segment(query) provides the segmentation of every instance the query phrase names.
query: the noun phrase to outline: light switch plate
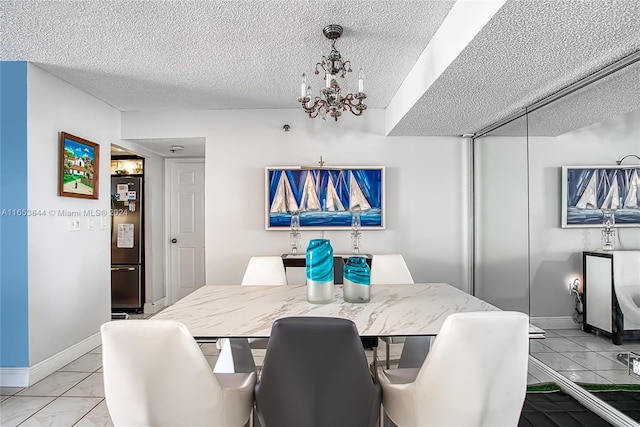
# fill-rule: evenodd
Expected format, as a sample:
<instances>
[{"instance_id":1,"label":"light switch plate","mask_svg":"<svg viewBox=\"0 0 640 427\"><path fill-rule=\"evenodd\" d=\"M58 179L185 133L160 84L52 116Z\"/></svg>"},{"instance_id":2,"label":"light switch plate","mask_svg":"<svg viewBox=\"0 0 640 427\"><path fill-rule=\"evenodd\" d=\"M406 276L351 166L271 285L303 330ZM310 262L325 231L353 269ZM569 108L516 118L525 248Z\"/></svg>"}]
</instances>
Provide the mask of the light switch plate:
<instances>
[{"instance_id":1,"label":"light switch plate","mask_svg":"<svg viewBox=\"0 0 640 427\"><path fill-rule=\"evenodd\" d=\"M71 218L69 224L69 231L79 231L80 229L80 219L78 218Z\"/></svg>"},{"instance_id":2,"label":"light switch plate","mask_svg":"<svg viewBox=\"0 0 640 427\"><path fill-rule=\"evenodd\" d=\"M110 219L106 216L101 216L100 222L100 226L102 230L106 230L108 226L108 219Z\"/></svg>"},{"instance_id":3,"label":"light switch plate","mask_svg":"<svg viewBox=\"0 0 640 427\"><path fill-rule=\"evenodd\" d=\"M95 230L95 226L93 218L89 218L88 221L88 229L89 231L93 231Z\"/></svg>"}]
</instances>

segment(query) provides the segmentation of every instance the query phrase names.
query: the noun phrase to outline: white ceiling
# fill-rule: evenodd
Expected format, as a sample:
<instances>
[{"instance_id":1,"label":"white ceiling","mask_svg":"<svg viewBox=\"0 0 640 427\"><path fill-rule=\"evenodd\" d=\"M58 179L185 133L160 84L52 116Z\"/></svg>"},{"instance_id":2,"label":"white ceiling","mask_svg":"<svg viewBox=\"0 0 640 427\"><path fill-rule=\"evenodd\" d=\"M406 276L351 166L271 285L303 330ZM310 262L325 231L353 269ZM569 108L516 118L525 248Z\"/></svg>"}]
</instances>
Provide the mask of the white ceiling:
<instances>
[{"instance_id":1,"label":"white ceiling","mask_svg":"<svg viewBox=\"0 0 640 427\"><path fill-rule=\"evenodd\" d=\"M345 88L354 88L357 68L364 67L368 107L385 109L455 2L451 0L281 0L171 1L0 1L0 59L29 61L122 111L184 109L239 109L298 108L299 78L303 71L312 76L313 65L329 52L329 43L320 32L329 23L342 24L346 30L336 46L354 67ZM618 59L640 50L640 3L636 0L509 0L391 131L391 135L457 135L475 132Z\"/></svg>"}]
</instances>

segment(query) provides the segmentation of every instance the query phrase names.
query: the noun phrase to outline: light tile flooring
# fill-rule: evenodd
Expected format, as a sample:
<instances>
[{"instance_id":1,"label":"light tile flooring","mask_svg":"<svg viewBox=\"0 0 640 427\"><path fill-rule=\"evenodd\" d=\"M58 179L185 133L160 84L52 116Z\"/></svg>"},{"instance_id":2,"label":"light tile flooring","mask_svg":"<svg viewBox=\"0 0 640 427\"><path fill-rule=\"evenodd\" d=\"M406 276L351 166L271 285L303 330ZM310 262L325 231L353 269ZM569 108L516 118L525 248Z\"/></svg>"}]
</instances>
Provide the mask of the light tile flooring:
<instances>
[{"instance_id":1,"label":"light tile flooring","mask_svg":"<svg viewBox=\"0 0 640 427\"><path fill-rule=\"evenodd\" d=\"M530 340L530 354L537 359L553 369L576 383L611 384L640 384L638 380L628 375L628 368L616 360L617 353L630 351L636 353L640 353L640 342L628 343L618 346L613 344L609 338L586 333L579 329L558 329L545 331L546 338L542 340ZM529 369L529 383L546 382L545 376Z\"/></svg>"},{"instance_id":2,"label":"light tile flooring","mask_svg":"<svg viewBox=\"0 0 640 427\"><path fill-rule=\"evenodd\" d=\"M61 369L28 388L0 388L0 425L4 427L16 426L112 426L104 399L102 371L101 348L97 347ZM531 354L547 365L574 381L579 382L596 383L639 384L640 382L627 375L625 367L616 361L616 355L622 351L640 352L640 343L615 346L606 338L584 333L576 328L569 330L546 330L546 340L531 340ZM551 381L547 376L530 364L528 382L532 384ZM202 344L201 348L210 365L214 365L217 358L218 351L214 344ZM391 351L392 359L398 358L402 344L393 344ZM255 350L256 365L261 365L264 357L264 350ZM384 360L385 345L380 345L378 353L379 360ZM372 360L371 352L367 351L368 359Z\"/></svg>"}]
</instances>

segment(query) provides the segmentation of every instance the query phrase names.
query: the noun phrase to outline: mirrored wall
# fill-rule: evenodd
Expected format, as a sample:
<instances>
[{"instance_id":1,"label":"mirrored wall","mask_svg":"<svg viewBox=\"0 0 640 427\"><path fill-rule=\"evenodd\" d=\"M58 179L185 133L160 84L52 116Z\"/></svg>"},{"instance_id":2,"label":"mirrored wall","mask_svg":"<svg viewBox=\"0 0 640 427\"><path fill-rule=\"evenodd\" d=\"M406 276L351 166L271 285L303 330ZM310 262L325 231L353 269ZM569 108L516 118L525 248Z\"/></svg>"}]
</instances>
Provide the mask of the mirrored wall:
<instances>
[{"instance_id":1,"label":"mirrored wall","mask_svg":"<svg viewBox=\"0 0 640 427\"><path fill-rule=\"evenodd\" d=\"M562 210L567 201L563 197L562 166L618 166L617 162L627 155L640 156L640 54L636 53L611 66L607 71L557 95L552 102L533 105L526 113L474 139L474 288L477 296L501 308L529 313L533 322L547 331L546 338L530 345L533 356L577 384L640 384L618 360L618 353L630 351L640 352L640 340L616 345L606 335L582 332L582 298L570 293L570 283L580 282L580 293L583 289L583 252L602 250L601 224L568 228L562 226ZM616 227L614 250L640 250L640 227ZM630 156L622 162L623 166L640 167L640 159ZM598 201L602 200L607 188L598 188Z\"/></svg>"}]
</instances>

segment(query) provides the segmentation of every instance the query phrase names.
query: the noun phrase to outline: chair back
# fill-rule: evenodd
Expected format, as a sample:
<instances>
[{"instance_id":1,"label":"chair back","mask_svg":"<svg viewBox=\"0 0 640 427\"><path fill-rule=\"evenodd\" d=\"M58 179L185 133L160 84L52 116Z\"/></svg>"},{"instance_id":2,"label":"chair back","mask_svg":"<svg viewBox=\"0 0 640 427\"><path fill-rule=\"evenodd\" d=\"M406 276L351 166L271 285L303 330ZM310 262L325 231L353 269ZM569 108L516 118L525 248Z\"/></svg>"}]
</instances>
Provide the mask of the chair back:
<instances>
[{"instance_id":1,"label":"chair back","mask_svg":"<svg viewBox=\"0 0 640 427\"><path fill-rule=\"evenodd\" d=\"M256 410L263 427L300 427L331 427L376 426L379 416L381 394L379 384L374 383L355 324L347 319L316 317L290 317L276 320L273 325L264 361L260 380L255 389Z\"/></svg>"},{"instance_id":2,"label":"chair back","mask_svg":"<svg viewBox=\"0 0 640 427\"><path fill-rule=\"evenodd\" d=\"M203 354L186 327L182 323L166 320L122 320L103 324L101 328L104 384L106 403L114 426L168 426L185 425L212 426L225 425L220 385Z\"/></svg>"},{"instance_id":3,"label":"chair back","mask_svg":"<svg viewBox=\"0 0 640 427\"><path fill-rule=\"evenodd\" d=\"M416 409L416 420L418 425L458 426L517 426L527 389L529 319L527 315L518 312L490 311L451 314L445 321L433 344L431 349L415 380L417 399L421 404Z\"/></svg>"},{"instance_id":4,"label":"chair back","mask_svg":"<svg viewBox=\"0 0 640 427\"><path fill-rule=\"evenodd\" d=\"M400 254L390 254L386 255L373 255L371 265L371 284L414 284L414 281L402 255Z\"/></svg>"},{"instance_id":5,"label":"chair back","mask_svg":"<svg viewBox=\"0 0 640 427\"><path fill-rule=\"evenodd\" d=\"M256 257L251 257L244 274L241 285L287 285L287 278L282 258L278 256L260 256Z\"/></svg>"}]
</instances>

